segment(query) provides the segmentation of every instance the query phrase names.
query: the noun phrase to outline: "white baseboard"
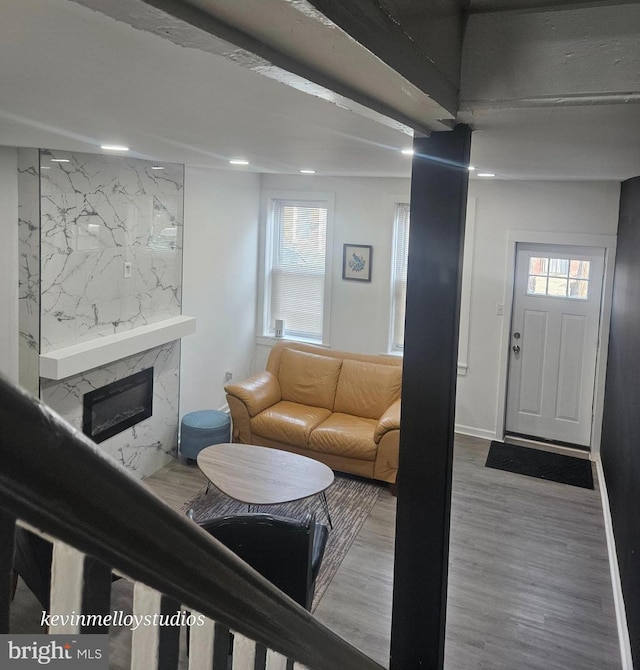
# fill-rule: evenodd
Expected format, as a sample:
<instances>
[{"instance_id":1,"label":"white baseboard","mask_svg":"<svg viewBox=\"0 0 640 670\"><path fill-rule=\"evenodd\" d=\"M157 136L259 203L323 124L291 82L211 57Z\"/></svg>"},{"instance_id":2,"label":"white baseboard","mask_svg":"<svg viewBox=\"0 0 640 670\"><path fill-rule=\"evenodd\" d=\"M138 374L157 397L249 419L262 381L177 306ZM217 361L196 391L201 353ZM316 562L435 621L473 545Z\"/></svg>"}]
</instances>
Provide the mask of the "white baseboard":
<instances>
[{"instance_id":1,"label":"white baseboard","mask_svg":"<svg viewBox=\"0 0 640 670\"><path fill-rule=\"evenodd\" d=\"M226 402L224 405L218 408L218 411L225 412L223 413L229 414L230 412L229 406Z\"/></svg>"},{"instance_id":2,"label":"white baseboard","mask_svg":"<svg viewBox=\"0 0 640 670\"><path fill-rule=\"evenodd\" d=\"M489 440L495 440L499 439L496 435L495 431L491 431L463 425L455 424L454 429L456 433Z\"/></svg>"},{"instance_id":3,"label":"white baseboard","mask_svg":"<svg viewBox=\"0 0 640 670\"><path fill-rule=\"evenodd\" d=\"M595 462L601 496L610 569L617 624L621 656L622 670L633 670L633 664L629 634L620 576L608 494L601 460L598 454Z\"/></svg>"}]
</instances>

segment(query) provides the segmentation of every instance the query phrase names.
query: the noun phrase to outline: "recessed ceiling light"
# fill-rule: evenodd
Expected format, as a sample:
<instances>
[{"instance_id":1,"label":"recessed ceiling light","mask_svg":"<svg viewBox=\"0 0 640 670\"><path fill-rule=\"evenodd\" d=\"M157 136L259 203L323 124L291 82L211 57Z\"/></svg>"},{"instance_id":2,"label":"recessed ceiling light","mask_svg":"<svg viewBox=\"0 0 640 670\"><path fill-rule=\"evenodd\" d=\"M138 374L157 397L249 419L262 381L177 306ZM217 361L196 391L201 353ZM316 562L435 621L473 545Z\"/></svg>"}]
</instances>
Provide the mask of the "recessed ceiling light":
<instances>
[{"instance_id":1,"label":"recessed ceiling light","mask_svg":"<svg viewBox=\"0 0 640 670\"><path fill-rule=\"evenodd\" d=\"M42 165L40 169L47 170L52 168L50 166L46 166Z\"/></svg>"},{"instance_id":2,"label":"recessed ceiling light","mask_svg":"<svg viewBox=\"0 0 640 670\"><path fill-rule=\"evenodd\" d=\"M411 148L403 148L400 152L404 155L412 155L414 154L414 150Z\"/></svg>"},{"instance_id":3,"label":"recessed ceiling light","mask_svg":"<svg viewBox=\"0 0 640 670\"><path fill-rule=\"evenodd\" d=\"M470 165L469 167L468 165L468 170L470 171L474 171L477 169L474 166Z\"/></svg>"},{"instance_id":4,"label":"recessed ceiling light","mask_svg":"<svg viewBox=\"0 0 640 670\"><path fill-rule=\"evenodd\" d=\"M165 167L155 165L157 166L151 166L151 169L154 170L164 170L165 168Z\"/></svg>"},{"instance_id":5,"label":"recessed ceiling light","mask_svg":"<svg viewBox=\"0 0 640 670\"><path fill-rule=\"evenodd\" d=\"M495 173L484 172L480 172L476 174L479 177L495 177Z\"/></svg>"},{"instance_id":6,"label":"recessed ceiling light","mask_svg":"<svg viewBox=\"0 0 640 670\"><path fill-rule=\"evenodd\" d=\"M120 151L124 152L129 151L129 147L118 145L101 145L101 149L111 151Z\"/></svg>"},{"instance_id":7,"label":"recessed ceiling light","mask_svg":"<svg viewBox=\"0 0 640 670\"><path fill-rule=\"evenodd\" d=\"M63 163L67 163L71 161L69 159L57 158L53 158L49 160L52 162Z\"/></svg>"},{"instance_id":8,"label":"recessed ceiling light","mask_svg":"<svg viewBox=\"0 0 640 670\"><path fill-rule=\"evenodd\" d=\"M310 169L301 169L300 172L302 174L316 174L316 170Z\"/></svg>"},{"instance_id":9,"label":"recessed ceiling light","mask_svg":"<svg viewBox=\"0 0 640 670\"><path fill-rule=\"evenodd\" d=\"M233 159L229 160L229 163L233 165L249 165L249 161L248 161L244 159Z\"/></svg>"}]
</instances>

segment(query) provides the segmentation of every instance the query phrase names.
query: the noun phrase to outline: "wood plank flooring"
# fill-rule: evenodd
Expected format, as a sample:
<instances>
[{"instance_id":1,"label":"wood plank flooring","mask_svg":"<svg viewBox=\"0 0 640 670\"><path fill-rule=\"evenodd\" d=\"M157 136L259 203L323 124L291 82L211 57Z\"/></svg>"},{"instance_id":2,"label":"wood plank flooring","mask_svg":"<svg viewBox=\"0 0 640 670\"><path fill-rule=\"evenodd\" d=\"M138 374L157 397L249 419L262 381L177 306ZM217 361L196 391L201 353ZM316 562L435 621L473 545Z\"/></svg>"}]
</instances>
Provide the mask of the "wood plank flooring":
<instances>
[{"instance_id":1,"label":"wood plank flooring","mask_svg":"<svg viewBox=\"0 0 640 670\"><path fill-rule=\"evenodd\" d=\"M445 670L617 670L621 667L599 492L484 468L489 442L458 435L455 452ZM384 490L315 612L319 620L384 665L388 665L392 590L395 499ZM174 461L144 482L173 508L178 508L206 483L198 468Z\"/></svg>"},{"instance_id":2,"label":"wood plank flooring","mask_svg":"<svg viewBox=\"0 0 640 670\"><path fill-rule=\"evenodd\" d=\"M618 670L621 666L599 490L588 490L485 468L489 441L457 435L455 452L445 666L447 670ZM318 619L382 664L388 666L391 617L395 499L384 491L316 610ZM166 500L171 492L154 476L146 481ZM177 505L184 501L183 493L173 492Z\"/></svg>"},{"instance_id":3,"label":"wood plank flooring","mask_svg":"<svg viewBox=\"0 0 640 670\"><path fill-rule=\"evenodd\" d=\"M386 488L380 496L315 611L315 615L320 621L384 666L388 667L391 623L395 513L395 499Z\"/></svg>"},{"instance_id":4,"label":"wood plank flooring","mask_svg":"<svg viewBox=\"0 0 640 670\"><path fill-rule=\"evenodd\" d=\"M472 438L457 437L455 450L445 664L448 669L477 668L497 670L615 670L621 666L602 512L599 491L580 488L483 467L490 443Z\"/></svg>"}]
</instances>

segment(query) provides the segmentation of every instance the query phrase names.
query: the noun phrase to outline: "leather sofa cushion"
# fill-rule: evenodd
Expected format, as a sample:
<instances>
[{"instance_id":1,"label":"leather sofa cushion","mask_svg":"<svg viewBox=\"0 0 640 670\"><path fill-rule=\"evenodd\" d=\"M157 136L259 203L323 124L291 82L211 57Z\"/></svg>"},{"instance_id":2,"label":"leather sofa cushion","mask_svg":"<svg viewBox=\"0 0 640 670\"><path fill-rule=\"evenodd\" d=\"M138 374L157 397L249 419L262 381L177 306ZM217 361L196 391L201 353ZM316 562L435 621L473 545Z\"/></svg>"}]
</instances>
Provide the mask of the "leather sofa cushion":
<instances>
[{"instance_id":1,"label":"leather sofa cushion","mask_svg":"<svg viewBox=\"0 0 640 670\"><path fill-rule=\"evenodd\" d=\"M327 409L298 404L288 401L281 401L265 410L250 420L251 432L269 439L297 446L304 446L308 445L310 432L330 416L331 412Z\"/></svg>"},{"instance_id":2,"label":"leather sofa cushion","mask_svg":"<svg viewBox=\"0 0 640 670\"><path fill-rule=\"evenodd\" d=\"M400 397L402 380L402 371L400 367L376 364L354 360L343 360L334 405L334 411L370 419L379 419L392 403Z\"/></svg>"},{"instance_id":3,"label":"leather sofa cushion","mask_svg":"<svg viewBox=\"0 0 640 670\"><path fill-rule=\"evenodd\" d=\"M375 460L377 452L377 446L374 441L374 432L377 424L376 420L363 418L341 413L333 413L322 423L312 431L309 441L309 448L314 451L331 454L338 454L344 457L371 461Z\"/></svg>"},{"instance_id":4,"label":"leather sofa cushion","mask_svg":"<svg viewBox=\"0 0 640 670\"><path fill-rule=\"evenodd\" d=\"M280 384L282 400L333 410L337 384L342 363L340 359L289 349L283 349L281 356L278 376Z\"/></svg>"}]
</instances>

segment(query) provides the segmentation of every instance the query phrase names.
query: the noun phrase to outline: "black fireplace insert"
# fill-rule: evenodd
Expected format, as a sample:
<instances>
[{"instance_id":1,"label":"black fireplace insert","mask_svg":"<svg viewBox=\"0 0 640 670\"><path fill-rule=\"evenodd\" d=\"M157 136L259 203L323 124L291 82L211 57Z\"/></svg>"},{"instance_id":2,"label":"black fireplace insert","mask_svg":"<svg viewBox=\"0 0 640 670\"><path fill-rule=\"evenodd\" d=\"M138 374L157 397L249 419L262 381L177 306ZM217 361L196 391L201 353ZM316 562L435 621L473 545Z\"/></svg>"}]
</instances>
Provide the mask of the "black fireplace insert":
<instances>
[{"instance_id":1,"label":"black fireplace insert","mask_svg":"<svg viewBox=\"0 0 640 670\"><path fill-rule=\"evenodd\" d=\"M149 368L83 395L83 432L97 443L101 442L144 420L152 415L153 384L153 368Z\"/></svg>"}]
</instances>

